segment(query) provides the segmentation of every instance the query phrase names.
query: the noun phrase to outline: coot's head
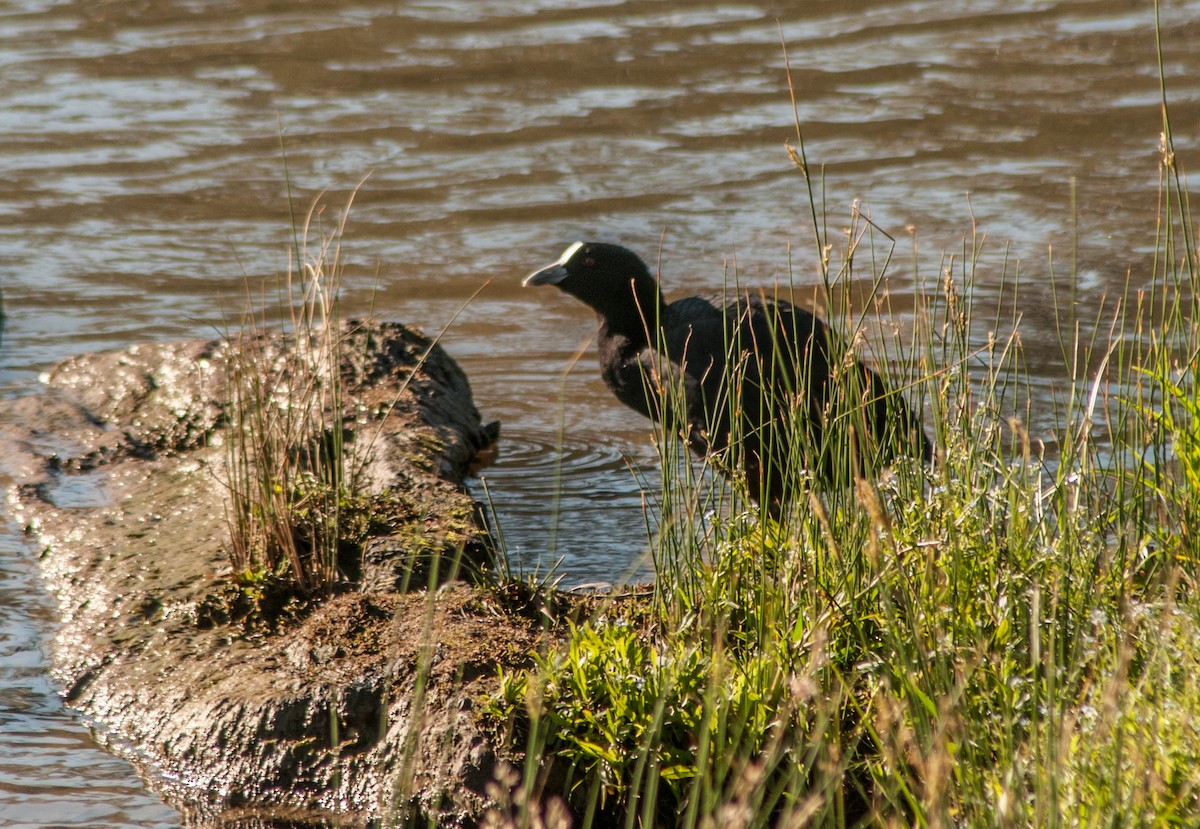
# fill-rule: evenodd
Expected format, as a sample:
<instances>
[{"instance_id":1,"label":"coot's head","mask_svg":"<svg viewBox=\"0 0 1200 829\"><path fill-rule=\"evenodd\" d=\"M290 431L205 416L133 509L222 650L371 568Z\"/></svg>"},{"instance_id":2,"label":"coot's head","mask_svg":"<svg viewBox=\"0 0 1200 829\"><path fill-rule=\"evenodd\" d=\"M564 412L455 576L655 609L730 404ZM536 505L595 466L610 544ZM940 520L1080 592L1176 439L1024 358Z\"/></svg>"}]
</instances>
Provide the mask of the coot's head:
<instances>
[{"instance_id":1,"label":"coot's head","mask_svg":"<svg viewBox=\"0 0 1200 829\"><path fill-rule=\"evenodd\" d=\"M594 242L576 242L567 248L557 261L532 273L523 280L523 285L554 285L584 302L612 323L620 323L624 318L639 322L654 313L655 303L660 301L659 286L641 259L633 252L618 245Z\"/></svg>"}]
</instances>

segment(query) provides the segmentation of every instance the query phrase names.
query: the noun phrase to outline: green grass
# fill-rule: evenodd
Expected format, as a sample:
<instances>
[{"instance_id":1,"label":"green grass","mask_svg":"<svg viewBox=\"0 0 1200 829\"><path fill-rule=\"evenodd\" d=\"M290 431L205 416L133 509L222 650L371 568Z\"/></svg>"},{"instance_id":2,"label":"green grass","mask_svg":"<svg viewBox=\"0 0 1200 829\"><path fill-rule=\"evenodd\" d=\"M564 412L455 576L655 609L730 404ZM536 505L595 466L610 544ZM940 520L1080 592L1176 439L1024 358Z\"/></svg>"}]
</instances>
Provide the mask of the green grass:
<instances>
[{"instance_id":1,"label":"green grass","mask_svg":"<svg viewBox=\"0 0 1200 829\"><path fill-rule=\"evenodd\" d=\"M930 271L912 255L919 302L913 327L866 331L874 317L888 318L886 282L897 269L894 241L858 213L841 248L830 247L803 149L791 150L811 199L824 290L851 354L887 365L891 385L922 406L940 458L933 470L902 459L892 475L827 492L813 491L799 469L789 509L769 519L720 477L699 475L677 437L683 424L668 421L659 439L664 483L653 507L662 515L652 540L658 576L653 616L644 628L623 620L618 607L567 630L560 645L528 671L505 674L486 708L527 760L502 793L492 826L561 825L569 808L576 826L682 827L821 826L1195 826L1200 808L1200 599L1197 595L1200 513L1200 268L1186 187L1174 156L1164 94L1161 206L1151 289L1106 298L1096 320L1060 319L1065 381L1051 399L1031 387L1017 318L985 308L975 286L1020 287L1015 263L974 234ZM1053 427L1031 435L1032 418Z\"/></svg>"}]
</instances>

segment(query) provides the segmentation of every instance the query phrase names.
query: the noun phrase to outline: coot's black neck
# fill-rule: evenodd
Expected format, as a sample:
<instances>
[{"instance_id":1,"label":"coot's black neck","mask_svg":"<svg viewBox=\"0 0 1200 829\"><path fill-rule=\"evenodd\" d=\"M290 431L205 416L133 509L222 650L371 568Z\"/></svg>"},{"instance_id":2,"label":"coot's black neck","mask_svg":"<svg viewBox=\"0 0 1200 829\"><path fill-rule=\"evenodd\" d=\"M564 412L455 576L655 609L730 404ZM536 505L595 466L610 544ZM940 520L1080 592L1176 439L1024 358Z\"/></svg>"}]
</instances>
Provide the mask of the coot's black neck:
<instances>
[{"instance_id":1,"label":"coot's black neck","mask_svg":"<svg viewBox=\"0 0 1200 829\"><path fill-rule=\"evenodd\" d=\"M655 343L661 326L665 305L656 280L647 272L632 276L616 290L588 298L588 303L597 313L602 337L608 336L627 340L630 347L642 348Z\"/></svg>"}]
</instances>

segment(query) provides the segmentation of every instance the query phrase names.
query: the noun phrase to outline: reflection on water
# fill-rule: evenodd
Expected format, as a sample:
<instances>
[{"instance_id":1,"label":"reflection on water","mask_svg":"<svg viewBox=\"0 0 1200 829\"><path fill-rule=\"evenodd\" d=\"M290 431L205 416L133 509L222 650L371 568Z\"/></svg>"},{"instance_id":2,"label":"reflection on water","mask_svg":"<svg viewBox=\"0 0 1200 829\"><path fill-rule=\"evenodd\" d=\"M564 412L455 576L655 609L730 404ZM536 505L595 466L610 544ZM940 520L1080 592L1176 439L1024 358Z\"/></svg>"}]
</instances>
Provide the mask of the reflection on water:
<instances>
[{"instance_id":1,"label":"reflection on water","mask_svg":"<svg viewBox=\"0 0 1200 829\"><path fill-rule=\"evenodd\" d=\"M887 285L894 309L914 308L912 262L932 281L973 221L992 239L984 275L997 271L1006 241L1023 260L1018 300L1025 343L1051 343L1062 315L1093 319L1100 295L1146 278L1156 199L1156 150L1160 125L1151 9L1131 0L980 0L937 4L922 0L756 5L706 0L485 0L383 0L211 3L177 0L147 3L23 0L0 9L0 181L0 276L10 320L0 357L0 383L13 392L29 391L48 364L79 351L218 332L236 315L244 284L278 272L290 234L288 192L300 213L327 188L326 226L363 175L350 226L346 306L437 330L482 282L493 280L443 340L468 371L484 417L504 420L505 451L487 478L503 531L522 568L538 570L559 558L567 581L620 579L634 570L647 545L637 469L654 480L646 424L610 399L588 354L568 373L571 356L593 327L585 309L554 292L521 292L518 278L580 237L620 241L662 265L668 294L717 288L730 264L744 282L790 278L812 285L816 259L804 189L782 148L795 134L779 42L786 39L809 159L820 168L829 228L836 236L855 199L899 245ZM0 714L6 751L0 759L0 823L27 821L34 803L60 825L148 826L169 820L120 765L92 748L52 695L37 645L49 625L17 536L8 534L0 571L14 602L0 605ZM1179 150L1195 153L1200 132L1200 0L1162 0L1166 65ZM1048 246L1078 256L1077 308L1054 311L1046 261ZM1029 355L1033 386L1049 395L1063 375L1050 347ZM984 277L977 295L986 304L998 291Z\"/></svg>"}]
</instances>

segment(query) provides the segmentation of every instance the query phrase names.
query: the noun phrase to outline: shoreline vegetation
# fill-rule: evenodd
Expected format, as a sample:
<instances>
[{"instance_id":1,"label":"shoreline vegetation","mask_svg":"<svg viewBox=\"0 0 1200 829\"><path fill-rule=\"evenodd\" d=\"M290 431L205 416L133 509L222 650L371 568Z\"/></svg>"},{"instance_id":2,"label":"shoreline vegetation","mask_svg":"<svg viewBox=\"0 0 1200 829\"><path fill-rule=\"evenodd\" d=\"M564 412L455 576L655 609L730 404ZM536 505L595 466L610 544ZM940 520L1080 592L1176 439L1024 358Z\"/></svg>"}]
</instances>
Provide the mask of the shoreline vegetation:
<instances>
[{"instance_id":1,"label":"shoreline vegetation","mask_svg":"<svg viewBox=\"0 0 1200 829\"><path fill-rule=\"evenodd\" d=\"M824 298L840 315L849 353L887 367L891 383L923 408L937 447L936 469L899 461L890 476L833 492L812 492L797 469L797 495L778 521L764 517L716 476L698 476L681 439L687 424L667 422L658 439L664 484L649 510L662 518L651 539L657 578L649 612L629 614L618 603L577 625L527 670L506 673L484 709L525 762L500 777L486 825L507 827L1188 826L1200 815L1200 543L1200 306L1200 265L1188 191L1176 158L1164 92L1160 163L1161 199L1150 288L1108 298L1096 320L1073 320L1068 296L1077 275L1050 271L1066 382L1049 398L1026 375L1019 319L984 312L973 292L982 283L1018 291L1017 264L989 250L977 230L933 269L911 252L918 299L914 325L866 337L873 314L889 319L887 284L899 253L894 239L857 210L837 243L814 193L824 191L804 157L802 133L787 151L807 184ZM1026 425L1035 416L1054 425L1034 436Z\"/></svg>"}]
</instances>

